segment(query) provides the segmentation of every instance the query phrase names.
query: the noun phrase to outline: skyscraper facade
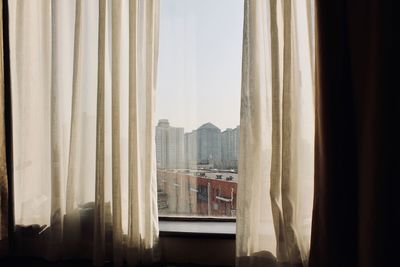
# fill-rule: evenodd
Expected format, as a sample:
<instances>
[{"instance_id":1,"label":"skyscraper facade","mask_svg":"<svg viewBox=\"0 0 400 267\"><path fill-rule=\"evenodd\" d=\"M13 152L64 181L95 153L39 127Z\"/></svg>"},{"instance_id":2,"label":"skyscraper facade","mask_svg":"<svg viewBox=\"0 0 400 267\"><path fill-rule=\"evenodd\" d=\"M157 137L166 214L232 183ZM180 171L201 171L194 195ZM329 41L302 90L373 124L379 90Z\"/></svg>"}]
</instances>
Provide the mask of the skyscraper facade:
<instances>
[{"instance_id":1,"label":"skyscraper facade","mask_svg":"<svg viewBox=\"0 0 400 267\"><path fill-rule=\"evenodd\" d=\"M162 169L170 168L168 169L180 168L184 168L184 129L179 127L171 127L168 120L159 120L158 126L157 124L156 129L155 139L156 143L156 156L157 168Z\"/></svg>"},{"instance_id":2,"label":"skyscraper facade","mask_svg":"<svg viewBox=\"0 0 400 267\"><path fill-rule=\"evenodd\" d=\"M197 163L197 133L194 129L194 131L185 134L184 138L185 138L184 144L185 148L184 152L185 154L185 163L186 168L192 169L196 169Z\"/></svg>"},{"instance_id":3,"label":"skyscraper facade","mask_svg":"<svg viewBox=\"0 0 400 267\"><path fill-rule=\"evenodd\" d=\"M239 152L240 142L240 129L238 125L235 129L233 129L229 128L222 132L221 135L221 155L222 167L225 168L232 168L237 169L238 167Z\"/></svg>"},{"instance_id":4,"label":"skyscraper facade","mask_svg":"<svg viewBox=\"0 0 400 267\"><path fill-rule=\"evenodd\" d=\"M217 127L211 123L206 123L201 126L196 130L197 136L197 159L199 164L210 164L218 168L221 164L221 130Z\"/></svg>"},{"instance_id":5,"label":"skyscraper facade","mask_svg":"<svg viewBox=\"0 0 400 267\"><path fill-rule=\"evenodd\" d=\"M184 168L184 128L170 127L168 132L167 143L167 168L171 169L176 168Z\"/></svg>"}]
</instances>

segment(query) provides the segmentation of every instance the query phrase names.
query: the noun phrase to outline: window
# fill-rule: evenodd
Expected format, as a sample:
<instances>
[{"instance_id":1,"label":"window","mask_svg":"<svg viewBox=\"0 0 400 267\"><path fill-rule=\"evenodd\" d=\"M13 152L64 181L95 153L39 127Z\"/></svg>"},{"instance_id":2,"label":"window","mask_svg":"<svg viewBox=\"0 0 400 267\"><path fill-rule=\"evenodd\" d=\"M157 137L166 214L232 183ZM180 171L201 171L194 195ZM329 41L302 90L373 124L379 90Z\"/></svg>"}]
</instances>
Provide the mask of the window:
<instances>
[{"instance_id":1,"label":"window","mask_svg":"<svg viewBox=\"0 0 400 267\"><path fill-rule=\"evenodd\" d=\"M236 217L236 194L237 190L240 128L239 124L243 19L243 0L162 0L160 11L160 35L156 108L156 150L159 216L183 216Z\"/></svg>"}]
</instances>

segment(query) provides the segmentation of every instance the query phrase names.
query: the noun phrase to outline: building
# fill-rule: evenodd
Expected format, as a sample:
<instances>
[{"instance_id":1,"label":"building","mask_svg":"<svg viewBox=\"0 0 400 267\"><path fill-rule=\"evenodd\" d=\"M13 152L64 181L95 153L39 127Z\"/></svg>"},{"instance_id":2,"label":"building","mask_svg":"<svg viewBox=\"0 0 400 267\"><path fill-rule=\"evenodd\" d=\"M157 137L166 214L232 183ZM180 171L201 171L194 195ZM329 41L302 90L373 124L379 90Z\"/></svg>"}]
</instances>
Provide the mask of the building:
<instances>
[{"instance_id":1,"label":"building","mask_svg":"<svg viewBox=\"0 0 400 267\"><path fill-rule=\"evenodd\" d=\"M211 123L206 123L198 128L196 131L197 133L197 156L198 164L212 165L213 167L217 167L221 165L221 133L220 129Z\"/></svg>"},{"instance_id":2,"label":"building","mask_svg":"<svg viewBox=\"0 0 400 267\"><path fill-rule=\"evenodd\" d=\"M240 127L238 126L234 129L229 128L222 132L221 135L221 156L222 168L230 168L237 169L238 167L239 154L240 142Z\"/></svg>"},{"instance_id":3,"label":"building","mask_svg":"<svg viewBox=\"0 0 400 267\"><path fill-rule=\"evenodd\" d=\"M162 168L162 169L166 168L167 164L167 138L169 126L169 124L168 120L159 120L159 122L157 126L156 127L155 140L156 138L156 156L157 168Z\"/></svg>"},{"instance_id":4,"label":"building","mask_svg":"<svg viewBox=\"0 0 400 267\"><path fill-rule=\"evenodd\" d=\"M155 137L156 141L156 154L157 168L162 169L170 169L183 168L185 159L184 158L184 129L176 127L171 127L167 119L161 119L156 127L156 133Z\"/></svg>"},{"instance_id":5,"label":"building","mask_svg":"<svg viewBox=\"0 0 400 267\"><path fill-rule=\"evenodd\" d=\"M237 174L227 173L199 172L185 172L162 170L157 170L157 178L159 202L159 215L174 215L201 216L236 217Z\"/></svg>"},{"instance_id":6,"label":"building","mask_svg":"<svg viewBox=\"0 0 400 267\"><path fill-rule=\"evenodd\" d=\"M196 169L197 167L197 131L193 131L189 133L185 133L184 138L185 138L184 143L184 147L185 147L184 151L185 155L185 167L191 169Z\"/></svg>"},{"instance_id":7,"label":"building","mask_svg":"<svg viewBox=\"0 0 400 267\"><path fill-rule=\"evenodd\" d=\"M167 143L167 168L173 169L174 168L183 168L184 166L184 129L182 128L170 127L168 132Z\"/></svg>"}]
</instances>

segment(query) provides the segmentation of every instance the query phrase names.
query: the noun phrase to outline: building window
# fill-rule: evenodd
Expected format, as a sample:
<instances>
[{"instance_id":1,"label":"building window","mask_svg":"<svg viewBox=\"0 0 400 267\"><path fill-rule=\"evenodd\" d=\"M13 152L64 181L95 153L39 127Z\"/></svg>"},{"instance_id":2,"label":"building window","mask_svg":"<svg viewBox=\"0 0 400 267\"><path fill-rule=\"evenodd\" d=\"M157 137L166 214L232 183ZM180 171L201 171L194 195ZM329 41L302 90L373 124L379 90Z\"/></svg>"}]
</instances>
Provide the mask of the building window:
<instances>
[{"instance_id":1,"label":"building window","mask_svg":"<svg viewBox=\"0 0 400 267\"><path fill-rule=\"evenodd\" d=\"M162 0L160 11L160 35L157 90L155 130L159 216L198 216L234 218L236 213L236 194L237 190L240 132L239 120L240 104L242 41L243 23L243 0Z\"/></svg>"}]
</instances>

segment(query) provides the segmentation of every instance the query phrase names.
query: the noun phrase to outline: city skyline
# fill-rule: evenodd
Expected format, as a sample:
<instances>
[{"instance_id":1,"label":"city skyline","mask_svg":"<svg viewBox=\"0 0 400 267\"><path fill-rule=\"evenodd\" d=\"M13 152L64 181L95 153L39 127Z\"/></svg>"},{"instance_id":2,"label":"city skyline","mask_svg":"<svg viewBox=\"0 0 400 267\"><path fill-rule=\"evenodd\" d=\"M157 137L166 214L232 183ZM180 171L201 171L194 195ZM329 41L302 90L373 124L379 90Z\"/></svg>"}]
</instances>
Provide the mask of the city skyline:
<instances>
[{"instance_id":1,"label":"city skyline","mask_svg":"<svg viewBox=\"0 0 400 267\"><path fill-rule=\"evenodd\" d=\"M164 169L197 169L199 166L209 168L237 169L238 164L240 141L240 126L233 128L228 128L223 131L219 128L210 122L205 123L196 129L185 133L183 127L178 127L171 125L167 119L160 119L155 129L156 155L157 168Z\"/></svg>"},{"instance_id":2,"label":"city skyline","mask_svg":"<svg viewBox=\"0 0 400 267\"><path fill-rule=\"evenodd\" d=\"M198 126L191 130L189 130L187 131L185 127L181 126L178 125L173 123L169 118L160 118L156 120L156 126L161 121L169 121L167 122L171 125L175 125L173 126L177 128L182 128L184 129L184 133L190 133L197 130L198 129L202 126L208 123L210 123L214 125L220 129L222 133L223 132L227 130L230 130L235 129L235 128L240 126L240 124L238 122L235 126L231 127L220 127L215 123L214 123L211 121L210 120L205 122L200 123Z\"/></svg>"}]
</instances>

